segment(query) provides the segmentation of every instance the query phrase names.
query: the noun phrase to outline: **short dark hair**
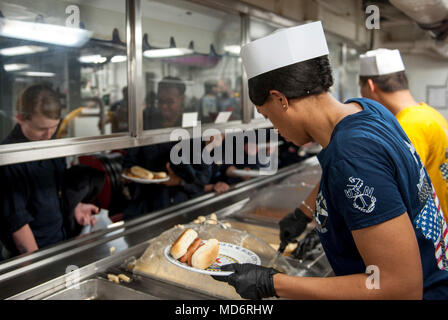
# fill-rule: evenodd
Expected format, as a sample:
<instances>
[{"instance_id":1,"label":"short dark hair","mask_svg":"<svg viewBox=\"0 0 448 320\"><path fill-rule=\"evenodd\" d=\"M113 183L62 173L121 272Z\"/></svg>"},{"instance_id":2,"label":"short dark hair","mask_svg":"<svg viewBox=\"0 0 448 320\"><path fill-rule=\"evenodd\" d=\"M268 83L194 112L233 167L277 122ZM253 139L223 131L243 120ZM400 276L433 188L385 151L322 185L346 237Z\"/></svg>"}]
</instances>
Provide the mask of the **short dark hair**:
<instances>
[{"instance_id":1,"label":"short dark hair","mask_svg":"<svg viewBox=\"0 0 448 320\"><path fill-rule=\"evenodd\" d=\"M204 88L205 94L208 94L212 92L213 88L213 87L217 87L218 83L218 81L216 80L208 80L204 82Z\"/></svg>"},{"instance_id":2,"label":"short dark hair","mask_svg":"<svg viewBox=\"0 0 448 320\"><path fill-rule=\"evenodd\" d=\"M164 89L167 88L176 88L181 96L185 94L186 89L186 85L185 84L180 78L176 77L166 76L168 77L164 77L159 83L158 86L158 90Z\"/></svg>"},{"instance_id":3,"label":"short dark hair","mask_svg":"<svg viewBox=\"0 0 448 320\"><path fill-rule=\"evenodd\" d=\"M409 89L408 79L404 71L399 71L401 72L396 72L391 74L376 76L360 76L360 82L362 87L366 84L368 79L371 79L383 92L391 93L396 91L405 90Z\"/></svg>"},{"instance_id":4,"label":"short dark hair","mask_svg":"<svg viewBox=\"0 0 448 320\"><path fill-rule=\"evenodd\" d=\"M42 84L35 84L23 89L18 98L16 107L17 109L17 113L25 120L30 120L32 116L39 113L50 119L60 119L61 115L61 106L58 94L49 86Z\"/></svg>"},{"instance_id":5,"label":"short dark hair","mask_svg":"<svg viewBox=\"0 0 448 320\"><path fill-rule=\"evenodd\" d=\"M260 106L264 104L269 95L269 90L276 90L282 93L289 99L295 99L304 97L310 95L317 95L328 91L333 84L332 70L327 55L297 63L264 73L248 80L249 92L249 96L251 100L256 106Z\"/></svg>"}]
</instances>

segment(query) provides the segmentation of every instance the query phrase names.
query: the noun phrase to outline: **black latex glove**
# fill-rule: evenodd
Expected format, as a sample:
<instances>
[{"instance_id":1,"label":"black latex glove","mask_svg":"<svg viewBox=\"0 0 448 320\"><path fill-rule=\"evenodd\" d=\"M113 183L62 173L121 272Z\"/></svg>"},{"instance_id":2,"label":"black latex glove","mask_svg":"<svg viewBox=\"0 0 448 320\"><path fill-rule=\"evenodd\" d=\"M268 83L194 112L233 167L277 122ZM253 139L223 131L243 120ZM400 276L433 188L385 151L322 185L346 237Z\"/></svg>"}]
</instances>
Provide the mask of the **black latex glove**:
<instances>
[{"instance_id":1,"label":"black latex glove","mask_svg":"<svg viewBox=\"0 0 448 320\"><path fill-rule=\"evenodd\" d=\"M248 299L257 300L270 297L277 296L274 288L273 275L280 272L277 270L272 268L268 268L249 263L241 264L232 264L224 265L220 270L227 271L235 271L228 276L212 276L215 280L227 282L235 288L237 293L243 298Z\"/></svg>"},{"instance_id":2,"label":"black latex glove","mask_svg":"<svg viewBox=\"0 0 448 320\"><path fill-rule=\"evenodd\" d=\"M287 244L291 242L296 242L296 238L304 232L308 224L312 220L307 216L305 215L301 209L297 208L294 212L288 214L279 222L280 230L280 238L282 247L286 247Z\"/></svg>"},{"instance_id":3,"label":"black latex glove","mask_svg":"<svg viewBox=\"0 0 448 320\"><path fill-rule=\"evenodd\" d=\"M295 250L293 251L291 255L296 258L300 260L305 260L313 249L315 248L318 243L320 243L320 239L316 231L312 230L299 244Z\"/></svg>"}]
</instances>

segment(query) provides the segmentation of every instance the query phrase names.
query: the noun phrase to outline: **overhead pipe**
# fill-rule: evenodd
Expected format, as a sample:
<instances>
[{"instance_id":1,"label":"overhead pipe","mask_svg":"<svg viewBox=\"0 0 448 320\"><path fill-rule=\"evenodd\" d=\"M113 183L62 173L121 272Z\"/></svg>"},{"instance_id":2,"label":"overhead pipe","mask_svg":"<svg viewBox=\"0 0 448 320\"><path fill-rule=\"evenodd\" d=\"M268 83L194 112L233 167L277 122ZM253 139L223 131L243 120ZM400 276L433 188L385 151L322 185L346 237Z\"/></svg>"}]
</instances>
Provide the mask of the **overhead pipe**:
<instances>
[{"instance_id":1,"label":"overhead pipe","mask_svg":"<svg viewBox=\"0 0 448 320\"><path fill-rule=\"evenodd\" d=\"M429 31L431 35L434 39L443 41L448 38L448 0L390 0L390 3L414 20L423 29Z\"/></svg>"}]
</instances>

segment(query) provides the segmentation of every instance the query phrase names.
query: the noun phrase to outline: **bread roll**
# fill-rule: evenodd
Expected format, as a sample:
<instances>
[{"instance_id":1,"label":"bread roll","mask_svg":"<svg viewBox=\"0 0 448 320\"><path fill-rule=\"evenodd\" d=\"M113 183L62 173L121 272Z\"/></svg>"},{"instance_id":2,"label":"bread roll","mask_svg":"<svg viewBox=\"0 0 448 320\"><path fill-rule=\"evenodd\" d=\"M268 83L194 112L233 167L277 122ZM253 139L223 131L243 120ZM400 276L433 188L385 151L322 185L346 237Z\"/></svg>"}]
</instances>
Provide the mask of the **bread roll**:
<instances>
[{"instance_id":1,"label":"bread roll","mask_svg":"<svg viewBox=\"0 0 448 320\"><path fill-rule=\"evenodd\" d=\"M198 236L197 232L195 230L191 229L186 229L172 245L170 251L170 253L174 259L178 259L185 255L189 247Z\"/></svg>"},{"instance_id":2,"label":"bread roll","mask_svg":"<svg viewBox=\"0 0 448 320\"><path fill-rule=\"evenodd\" d=\"M142 179L146 179L150 180L154 178L153 177L154 175L149 171L139 166L134 166L130 168L131 175L132 174Z\"/></svg>"},{"instance_id":3,"label":"bread roll","mask_svg":"<svg viewBox=\"0 0 448 320\"><path fill-rule=\"evenodd\" d=\"M191 260L192 267L200 269L207 269L211 264L215 262L218 256L219 250L219 243L217 239L210 239L202 246L192 255Z\"/></svg>"},{"instance_id":4,"label":"bread roll","mask_svg":"<svg viewBox=\"0 0 448 320\"><path fill-rule=\"evenodd\" d=\"M136 175L131 173L132 172L128 172L126 173L127 175L128 176L132 178L140 178L140 177Z\"/></svg>"},{"instance_id":5,"label":"bread roll","mask_svg":"<svg viewBox=\"0 0 448 320\"><path fill-rule=\"evenodd\" d=\"M167 173L165 172L155 172L154 175L155 179L165 179L167 177Z\"/></svg>"}]
</instances>

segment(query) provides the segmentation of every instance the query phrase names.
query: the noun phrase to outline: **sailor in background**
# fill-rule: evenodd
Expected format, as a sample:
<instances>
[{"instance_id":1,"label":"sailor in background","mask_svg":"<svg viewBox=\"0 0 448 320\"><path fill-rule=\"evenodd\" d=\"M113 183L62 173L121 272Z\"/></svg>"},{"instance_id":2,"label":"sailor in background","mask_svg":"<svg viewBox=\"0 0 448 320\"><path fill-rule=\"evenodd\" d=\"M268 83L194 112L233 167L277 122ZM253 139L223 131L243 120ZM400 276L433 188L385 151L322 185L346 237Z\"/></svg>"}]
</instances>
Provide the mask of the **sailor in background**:
<instances>
[{"instance_id":1,"label":"sailor in background","mask_svg":"<svg viewBox=\"0 0 448 320\"><path fill-rule=\"evenodd\" d=\"M377 49L368 52L360 56L360 84L362 96L378 101L394 114L415 148L429 175L436 191L445 219L448 219L448 160L446 156L448 145L448 124L444 117L435 109L423 102L419 103L415 100L410 91L404 65L399 50Z\"/></svg>"},{"instance_id":2,"label":"sailor in background","mask_svg":"<svg viewBox=\"0 0 448 320\"><path fill-rule=\"evenodd\" d=\"M333 83L325 36L320 21L281 30L250 43L242 48L241 55L249 81L249 95L259 112L270 120L284 138L299 146L312 141L318 142L323 149L317 156L322 168L322 176L319 188L314 194L314 201L307 199L308 205L314 213L316 228L327 257L336 276L327 278L299 277L283 274L274 269L252 264L232 264L224 266L222 270L233 271L231 275L214 279L229 282L243 298L258 299L274 296L297 299L448 299L448 272L446 238L447 227L443 214L437 209L438 200L433 190L431 181L418 155L395 117L379 103L369 99L360 98L350 99L344 103L338 101L328 92ZM372 269L377 271L373 276L376 280L372 287L369 277ZM301 213L311 218L311 212Z\"/></svg>"},{"instance_id":3,"label":"sailor in background","mask_svg":"<svg viewBox=\"0 0 448 320\"><path fill-rule=\"evenodd\" d=\"M19 254L32 252L77 235L83 226L96 223L95 215L100 210L94 204L86 203L86 199L92 200L101 189L104 179L103 174L93 169L86 172L85 168L78 167L66 168L66 158L57 158L0 166L0 240L8 251L4 258L12 257ZM61 106L57 93L47 85L35 84L24 89L19 96L17 104L17 118L18 122L2 144L7 144L49 140L55 138L61 117Z\"/></svg>"},{"instance_id":4,"label":"sailor in background","mask_svg":"<svg viewBox=\"0 0 448 320\"><path fill-rule=\"evenodd\" d=\"M190 139L191 158L189 163L174 164L171 160L171 150L179 141L174 141L128 149L123 161L123 168L129 168L136 165L154 171L165 171L170 178L168 181L157 184L142 184L130 183L131 200L124 212L124 219L128 220L143 214L166 208L172 205L180 203L204 193L204 187L211 181L212 169L210 165L202 163L194 164L193 160L194 144L193 139ZM181 127L186 87L185 83L177 77L165 77L158 83L157 102L157 110L153 113L147 113L144 123L145 129Z\"/></svg>"}]
</instances>

